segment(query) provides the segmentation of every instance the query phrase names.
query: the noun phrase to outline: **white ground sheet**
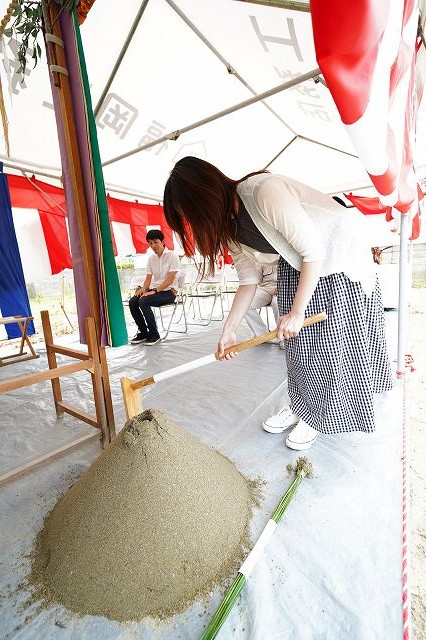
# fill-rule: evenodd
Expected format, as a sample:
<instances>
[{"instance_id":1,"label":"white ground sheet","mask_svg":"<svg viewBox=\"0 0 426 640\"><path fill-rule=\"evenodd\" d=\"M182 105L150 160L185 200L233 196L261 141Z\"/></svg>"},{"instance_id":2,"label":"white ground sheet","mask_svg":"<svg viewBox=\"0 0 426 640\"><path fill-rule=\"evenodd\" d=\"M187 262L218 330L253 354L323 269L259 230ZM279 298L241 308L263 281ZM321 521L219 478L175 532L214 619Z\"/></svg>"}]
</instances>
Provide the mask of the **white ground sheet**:
<instances>
[{"instance_id":1,"label":"white ground sheet","mask_svg":"<svg viewBox=\"0 0 426 640\"><path fill-rule=\"evenodd\" d=\"M236 640L390 640L402 638L401 589L401 466L402 388L398 382L394 390L377 398L377 431L375 435L353 434L321 437L307 454L314 467L314 479L304 480L218 637ZM251 528L252 541L256 540L290 482L285 467L300 455L285 448L283 435L266 434L261 427L262 420L279 409L286 399L284 354L276 345L264 344L241 354L231 362L215 363L144 389L143 406L161 409L192 434L230 458L245 475L265 479L262 504L255 512ZM50 606L37 613L35 605L25 610L19 609L26 593L17 587L29 570L28 554L45 517L58 499L100 452L98 442L90 441L67 455L43 465L0 488L1 535L0 540L0 639L194 640L198 637L221 601L217 591L205 602L196 602L186 612L160 624L152 620L125 624L93 616L76 616L58 605ZM1 435L0 474L90 432L91 428L69 416L56 420L49 382L0 396ZM170 334L168 338L154 347L128 346L109 350L108 356L117 429L124 425L124 410L120 387L121 376L140 379L215 351L221 323L213 322L207 327L184 335ZM62 380L64 399L91 410L89 376L83 372ZM45 353L39 360L11 365L0 370L0 380L47 368ZM394 358L396 311L386 314L391 352ZM239 339L250 338L249 330L241 329Z\"/></svg>"}]
</instances>

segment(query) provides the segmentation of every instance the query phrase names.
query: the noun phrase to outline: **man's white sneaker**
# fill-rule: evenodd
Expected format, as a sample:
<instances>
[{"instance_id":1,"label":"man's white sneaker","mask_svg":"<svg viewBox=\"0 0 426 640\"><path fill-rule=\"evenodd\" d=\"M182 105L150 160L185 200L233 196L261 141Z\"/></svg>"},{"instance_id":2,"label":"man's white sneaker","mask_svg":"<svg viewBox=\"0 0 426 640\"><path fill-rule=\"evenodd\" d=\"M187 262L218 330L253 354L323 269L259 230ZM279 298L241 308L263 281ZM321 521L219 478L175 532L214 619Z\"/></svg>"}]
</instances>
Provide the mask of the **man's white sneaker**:
<instances>
[{"instance_id":1,"label":"man's white sneaker","mask_svg":"<svg viewBox=\"0 0 426 640\"><path fill-rule=\"evenodd\" d=\"M281 433L288 428L297 424L299 420L298 416L292 412L291 408L286 404L278 413L270 417L261 424L264 430L270 433L278 434Z\"/></svg>"},{"instance_id":2,"label":"man's white sneaker","mask_svg":"<svg viewBox=\"0 0 426 640\"><path fill-rule=\"evenodd\" d=\"M316 440L318 436L318 431L311 427L304 421L301 419L285 440L286 445L291 449L299 451L310 448Z\"/></svg>"}]
</instances>

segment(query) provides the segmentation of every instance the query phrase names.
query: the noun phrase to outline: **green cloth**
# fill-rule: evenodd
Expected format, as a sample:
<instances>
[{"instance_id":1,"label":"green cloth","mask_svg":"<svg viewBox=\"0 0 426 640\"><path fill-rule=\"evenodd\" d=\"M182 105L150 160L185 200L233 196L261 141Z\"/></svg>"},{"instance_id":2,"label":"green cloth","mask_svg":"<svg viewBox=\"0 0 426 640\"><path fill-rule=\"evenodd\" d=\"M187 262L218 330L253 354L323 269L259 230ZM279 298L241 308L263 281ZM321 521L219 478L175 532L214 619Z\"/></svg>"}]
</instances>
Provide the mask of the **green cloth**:
<instances>
[{"instance_id":1,"label":"green cloth","mask_svg":"<svg viewBox=\"0 0 426 640\"><path fill-rule=\"evenodd\" d=\"M97 200L101 242L101 247L105 281L106 308L108 313L109 331L111 338L111 346L120 346L128 343L128 339L121 293L114 255L112 241L106 194L98 142L95 119L93 113L89 84L80 32L75 11L74 12L74 21L83 83L86 102L93 169Z\"/></svg>"}]
</instances>

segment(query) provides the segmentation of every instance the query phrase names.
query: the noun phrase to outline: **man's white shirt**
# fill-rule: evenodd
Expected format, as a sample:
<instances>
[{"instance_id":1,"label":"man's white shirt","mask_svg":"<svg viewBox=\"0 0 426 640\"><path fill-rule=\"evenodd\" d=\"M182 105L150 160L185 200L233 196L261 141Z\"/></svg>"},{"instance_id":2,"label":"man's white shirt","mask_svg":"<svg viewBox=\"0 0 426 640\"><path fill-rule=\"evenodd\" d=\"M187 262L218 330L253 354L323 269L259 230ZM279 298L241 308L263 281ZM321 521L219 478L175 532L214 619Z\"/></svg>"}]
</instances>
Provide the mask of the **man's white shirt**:
<instances>
[{"instance_id":1,"label":"man's white shirt","mask_svg":"<svg viewBox=\"0 0 426 640\"><path fill-rule=\"evenodd\" d=\"M154 252L148 259L147 266L147 274L151 274L152 276L150 287L152 289L162 284L170 272L175 272L175 276L173 282L163 290L178 289L179 259L175 253L167 248L165 248L161 256L157 256Z\"/></svg>"}]
</instances>

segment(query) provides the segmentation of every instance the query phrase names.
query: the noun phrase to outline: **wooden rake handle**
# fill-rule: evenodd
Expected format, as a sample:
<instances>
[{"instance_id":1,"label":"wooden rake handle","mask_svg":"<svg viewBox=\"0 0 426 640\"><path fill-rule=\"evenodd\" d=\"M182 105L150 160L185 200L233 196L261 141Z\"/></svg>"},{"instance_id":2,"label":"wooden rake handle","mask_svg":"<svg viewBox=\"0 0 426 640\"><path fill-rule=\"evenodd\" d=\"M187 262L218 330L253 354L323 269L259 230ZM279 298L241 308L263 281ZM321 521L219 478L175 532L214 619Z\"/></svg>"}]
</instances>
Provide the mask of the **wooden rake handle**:
<instances>
[{"instance_id":1,"label":"wooden rake handle","mask_svg":"<svg viewBox=\"0 0 426 640\"><path fill-rule=\"evenodd\" d=\"M221 359L218 353L214 353L178 366L145 379L138 381L127 381L132 391L174 376L179 374L199 367ZM225 355L229 353L239 352L260 344L277 337L277 329L276 329L265 334L237 344L231 346L224 351ZM307 327L327 319L327 315L324 311L304 319L303 327Z\"/></svg>"},{"instance_id":2,"label":"wooden rake handle","mask_svg":"<svg viewBox=\"0 0 426 640\"><path fill-rule=\"evenodd\" d=\"M252 347L266 342L277 337L277 329L276 329L267 333L229 347L223 351L225 355L236 352L240 352ZM317 314L310 316L304 320L303 328L308 327L319 322L327 320L327 315L325 311ZM215 356L217 360L224 359L219 357L217 352Z\"/></svg>"}]
</instances>

